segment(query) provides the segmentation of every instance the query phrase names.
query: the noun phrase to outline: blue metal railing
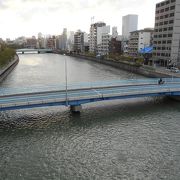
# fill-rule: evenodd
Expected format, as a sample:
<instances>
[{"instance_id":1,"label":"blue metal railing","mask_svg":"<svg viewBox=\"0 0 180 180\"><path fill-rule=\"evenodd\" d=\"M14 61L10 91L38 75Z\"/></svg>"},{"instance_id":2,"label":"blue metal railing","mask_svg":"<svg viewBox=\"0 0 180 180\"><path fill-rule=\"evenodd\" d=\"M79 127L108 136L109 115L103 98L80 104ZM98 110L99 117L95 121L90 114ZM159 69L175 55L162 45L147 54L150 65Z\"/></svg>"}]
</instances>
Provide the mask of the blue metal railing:
<instances>
[{"instance_id":1,"label":"blue metal railing","mask_svg":"<svg viewBox=\"0 0 180 180\"><path fill-rule=\"evenodd\" d=\"M136 79L118 80L101 81L91 82L85 82L71 83L67 85L68 90L79 89L88 89L108 87L121 86L125 86L142 85L153 84L157 84L159 79L157 78L152 78L150 79ZM39 92L50 91L60 91L65 90L65 83L60 83L62 84L51 85L45 86L35 85L28 87L20 87L22 88L16 87L0 87L0 96L14 94L33 93ZM180 83L180 78L163 78L163 79L165 82L165 84L174 83Z\"/></svg>"}]
</instances>

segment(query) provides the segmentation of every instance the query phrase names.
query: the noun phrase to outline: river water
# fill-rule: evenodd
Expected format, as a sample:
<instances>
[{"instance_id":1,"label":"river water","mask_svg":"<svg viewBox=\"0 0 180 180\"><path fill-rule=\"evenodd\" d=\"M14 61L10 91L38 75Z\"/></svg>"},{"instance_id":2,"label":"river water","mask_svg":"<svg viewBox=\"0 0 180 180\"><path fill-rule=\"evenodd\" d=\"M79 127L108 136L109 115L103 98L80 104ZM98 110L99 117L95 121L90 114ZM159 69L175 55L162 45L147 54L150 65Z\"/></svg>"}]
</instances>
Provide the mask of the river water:
<instances>
[{"instance_id":1,"label":"river water","mask_svg":"<svg viewBox=\"0 0 180 180\"><path fill-rule=\"evenodd\" d=\"M138 98L140 99L120 100L95 103L84 105L81 114L72 114L67 107L54 107L12 111L4 112L0 112L0 179L5 180L55 180L98 179L102 180L117 179L126 179L131 180L142 179L154 180L159 179L176 180L180 180L180 103L166 98ZM54 54L25 54L20 56L20 62L13 71L0 86L3 87L26 87L33 88L36 86L51 85L60 83L64 83L65 79L65 61L65 57L67 61L68 83L100 81L135 78L144 78L129 72L124 71L107 66L82 59L78 59Z\"/></svg>"}]
</instances>

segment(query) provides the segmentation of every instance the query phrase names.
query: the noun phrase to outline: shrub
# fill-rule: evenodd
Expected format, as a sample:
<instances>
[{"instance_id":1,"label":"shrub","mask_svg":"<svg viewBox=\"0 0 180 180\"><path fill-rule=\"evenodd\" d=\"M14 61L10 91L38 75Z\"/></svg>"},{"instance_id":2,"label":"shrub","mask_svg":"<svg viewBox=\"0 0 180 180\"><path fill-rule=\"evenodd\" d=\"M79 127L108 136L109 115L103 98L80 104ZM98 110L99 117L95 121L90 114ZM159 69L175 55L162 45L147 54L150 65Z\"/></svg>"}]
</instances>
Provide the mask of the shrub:
<instances>
[{"instance_id":1,"label":"shrub","mask_svg":"<svg viewBox=\"0 0 180 180\"><path fill-rule=\"evenodd\" d=\"M3 49L0 53L0 67L2 67L10 62L16 53L14 49L8 48Z\"/></svg>"}]
</instances>

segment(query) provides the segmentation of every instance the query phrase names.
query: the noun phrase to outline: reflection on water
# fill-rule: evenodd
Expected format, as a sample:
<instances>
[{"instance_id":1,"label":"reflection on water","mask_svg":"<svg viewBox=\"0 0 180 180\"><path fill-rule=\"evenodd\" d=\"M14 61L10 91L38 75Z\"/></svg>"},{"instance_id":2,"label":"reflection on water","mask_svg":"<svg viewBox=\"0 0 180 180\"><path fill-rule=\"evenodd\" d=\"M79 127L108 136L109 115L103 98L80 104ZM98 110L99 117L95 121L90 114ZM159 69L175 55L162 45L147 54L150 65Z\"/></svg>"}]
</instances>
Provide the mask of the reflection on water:
<instances>
[{"instance_id":1,"label":"reflection on water","mask_svg":"<svg viewBox=\"0 0 180 180\"><path fill-rule=\"evenodd\" d=\"M21 64L24 65L31 66L35 66L43 64L43 63L42 59L37 58L33 58L28 61L22 61Z\"/></svg>"},{"instance_id":2,"label":"reflection on water","mask_svg":"<svg viewBox=\"0 0 180 180\"><path fill-rule=\"evenodd\" d=\"M180 175L180 148L179 144L180 134L180 103L167 98L140 98L134 99L100 102L83 105L83 109L81 114L73 114L65 107L42 108L4 112L0 112L0 179L6 179L10 180L19 179L85 179L159 179L179 179ZM5 87L30 86L48 84L56 84L64 81L64 62L62 56L46 54L21 55L19 64L12 73L1 85ZM140 77L130 73L84 60L67 57L68 63L68 78L69 82L96 81L115 79L122 79L131 77L136 78ZM39 63L35 66L28 65L28 63L37 58Z\"/></svg>"}]
</instances>

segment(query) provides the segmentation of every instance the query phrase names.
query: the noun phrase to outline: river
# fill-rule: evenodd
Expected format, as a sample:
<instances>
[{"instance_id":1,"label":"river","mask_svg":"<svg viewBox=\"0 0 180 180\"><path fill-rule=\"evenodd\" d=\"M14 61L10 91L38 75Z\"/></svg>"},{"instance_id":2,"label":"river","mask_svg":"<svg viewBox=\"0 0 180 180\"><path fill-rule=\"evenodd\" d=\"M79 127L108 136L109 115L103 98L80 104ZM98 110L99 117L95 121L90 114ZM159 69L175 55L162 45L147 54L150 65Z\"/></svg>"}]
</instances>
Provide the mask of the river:
<instances>
[{"instance_id":1,"label":"river","mask_svg":"<svg viewBox=\"0 0 180 180\"><path fill-rule=\"evenodd\" d=\"M84 105L81 114L72 114L67 107L54 107L12 111L0 112L0 179L5 180L47 180L51 179L56 180L82 180L101 179L99 180L120 179L134 180L139 179L157 180L156 179L178 180L180 176L180 103L167 98L141 98L135 99L98 102ZM9 88L24 87L34 88L36 86L51 85L65 82L65 57L67 62L67 71L68 83L100 81L135 78L144 78L135 74L104 65L82 59L53 54L25 54L19 56L20 62L0 86Z\"/></svg>"}]
</instances>

